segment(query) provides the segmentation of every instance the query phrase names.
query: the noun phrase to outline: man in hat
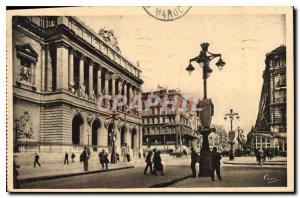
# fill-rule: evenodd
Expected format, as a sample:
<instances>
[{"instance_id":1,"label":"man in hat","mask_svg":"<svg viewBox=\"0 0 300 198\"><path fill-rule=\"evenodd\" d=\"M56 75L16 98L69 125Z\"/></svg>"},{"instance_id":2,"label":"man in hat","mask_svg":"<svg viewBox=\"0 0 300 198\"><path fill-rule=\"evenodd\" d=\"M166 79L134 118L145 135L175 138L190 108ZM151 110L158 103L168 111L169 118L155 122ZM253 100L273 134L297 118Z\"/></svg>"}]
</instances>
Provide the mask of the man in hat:
<instances>
[{"instance_id":1,"label":"man in hat","mask_svg":"<svg viewBox=\"0 0 300 198\"><path fill-rule=\"evenodd\" d=\"M193 147L191 149L191 163L192 177L195 178L196 178L196 162L197 154Z\"/></svg>"},{"instance_id":2,"label":"man in hat","mask_svg":"<svg viewBox=\"0 0 300 198\"><path fill-rule=\"evenodd\" d=\"M212 167L211 176L211 180L214 181L214 172L216 172L218 179L221 180L220 166L221 165L220 161L222 157L221 156L217 151L217 147L213 147L212 154Z\"/></svg>"},{"instance_id":3,"label":"man in hat","mask_svg":"<svg viewBox=\"0 0 300 198\"><path fill-rule=\"evenodd\" d=\"M88 171L88 167L89 153L87 147L84 147L84 149L80 156L80 161L82 161L84 165L84 171Z\"/></svg>"}]
</instances>

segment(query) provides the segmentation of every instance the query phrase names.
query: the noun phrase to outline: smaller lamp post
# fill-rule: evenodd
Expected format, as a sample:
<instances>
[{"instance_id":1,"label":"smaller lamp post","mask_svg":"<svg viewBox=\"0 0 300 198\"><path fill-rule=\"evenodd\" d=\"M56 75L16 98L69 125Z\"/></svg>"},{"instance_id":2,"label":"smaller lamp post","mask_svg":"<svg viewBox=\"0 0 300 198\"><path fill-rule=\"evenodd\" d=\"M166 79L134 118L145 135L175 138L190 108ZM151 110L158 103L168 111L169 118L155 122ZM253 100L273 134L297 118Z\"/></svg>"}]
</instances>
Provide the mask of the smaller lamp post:
<instances>
[{"instance_id":1,"label":"smaller lamp post","mask_svg":"<svg viewBox=\"0 0 300 198\"><path fill-rule=\"evenodd\" d=\"M118 114L114 111L112 111L112 114L107 118L105 119L112 119L112 130L110 134L109 133L110 137L111 141L112 139L112 147L111 162L112 164L116 164L117 162L116 155L115 146L115 142L117 138L117 135L115 129L115 120L119 118L117 118Z\"/></svg>"},{"instance_id":2,"label":"smaller lamp post","mask_svg":"<svg viewBox=\"0 0 300 198\"><path fill-rule=\"evenodd\" d=\"M87 121L89 126L90 126L92 132L92 125L93 117L91 113L90 112L87 116ZM90 142L90 134L88 131L88 148L89 150Z\"/></svg>"},{"instance_id":3,"label":"smaller lamp post","mask_svg":"<svg viewBox=\"0 0 300 198\"><path fill-rule=\"evenodd\" d=\"M225 114L224 120L227 120L228 117L230 120L230 132L228 134L229 138L230 150L229 156L229 160L234 160L233 143L234 145L235 132L233 130L233 120L235 119L239 119L239 117L238 113L234 112L233 113L233 109L230 109L230 112Z\"/></svg>"}]
</instances>

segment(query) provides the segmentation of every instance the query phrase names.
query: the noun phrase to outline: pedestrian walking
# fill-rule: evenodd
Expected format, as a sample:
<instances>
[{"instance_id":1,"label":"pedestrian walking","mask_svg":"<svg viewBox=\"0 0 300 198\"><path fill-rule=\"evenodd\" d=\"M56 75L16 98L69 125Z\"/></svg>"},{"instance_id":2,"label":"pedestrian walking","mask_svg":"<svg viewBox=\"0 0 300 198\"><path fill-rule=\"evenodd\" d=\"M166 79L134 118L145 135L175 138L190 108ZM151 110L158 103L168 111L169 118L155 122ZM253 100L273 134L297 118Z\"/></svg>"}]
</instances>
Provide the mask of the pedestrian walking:
<instances>
[{"instance_id":1,"label":"pedestrian walking","mask_svg":"<svg viewBox=\"0 0 300 198\"><path fill-rule=\"evenodd\" d=\"M150 173L152 173L153 172L152 167L152 161L151 160L152 156L152 152L150 150L147 154L145 161L146 162L146 166L144 170L144 175L148 174L147 173L148 168L150 168Z\"/></svg>"},{"instance_id":2,"label":"pedestrian walking","mask_svg":"<svg viewBox=\"0 0 300 198\"><path fill-rule=\"evenodd\" d=\"M109 161L108 159L108 155L105 151L104 149L99 153L98 157L99 157L100 164L102 165L102 169L108 170L108 165Z\"/></svg>"},{"instance_id":3,"label":"pedestrian walking","mask_svg":"<svg viewBox=\"0 0 300 198\"><path fill-rule=\"evenodd\" d=\"M36 164L40 166L39 167L41 166L39 162L39 158L40 158L38 154L37 153L33 154L35 155L34 160L34 167L36 167Z\"/></svg>"},{"instance_id":4,"label":"pedestrian walking","mask_svg":"<svg viewBox=\"0 0 300 198\"><path fill-rule=\"evenodd\" d=\"M69 157L67 152L65 152L64 163L65 164L69 165L67 164L69 164L68 157Z\"/></svg>"},{"instance_id":5,"label":"pedestrian walking","mask_svg":"<svg viewBox=\"0 0 300 198\"><path fill-rule=\"evenodd\" d=\"M120 157L119 153L116 153L116 159L118 163L120 161Z\"/></svg>"},{"instance_id":6,"label":"pedestrian walking","mask_svg":"<svg viewBox=\"0 0 300 198\"><path fill-rule=\"evenodd\" d=\"M262 149L259 149L258 152L258 161L259 165L262 165L264 156L264 153Z\"/></svg>"},{"instance_id":7,"label":"pedestrian walking","mask_svg":"<svg viewBox=\"0 0 300 198\"><path fill-rule=\"evenodd\" d=\"M128 152L126 155L127 162L130 162L131 161L130 156L130 154Z\"/></svg>"},{"instance_id":8,"label":"pedestrian walking","mask_svg":"<svg viewBox=\"0 0 300 198\"><path fill-rule=\"evenodd\" d=\"M72 163L74 163L75 155L73 152L71 155Z\"/></svg>"},{"instance_id":9,"label":"pedestrian walking","mask_svg":"<svg viewBox=\"0 0 300 198\"><path fill-rule=\"evenodd\" d=\"M214 173L216 172L218 179L221 180L222 178L221 179L220 165L221 165L220 161L222 157L221 157L220 153L217 152L217 147L213 147L212 153L211 153L212 155L212 159L211 157L212 163L211 163L212 165L211 180L214 181Z\"/></svg>"},{"instance_id":10,"label":"pedestrian walking","mask_svg":"<svg viewBox=\"0 0 300 198\"><path fill-rule=\"evenodd\" d=\"M164 175L163 170L164 168L161 162L161 160L160 151L159 151L155 152L155 153L153 157L153 169L154 175L157 175L157 172L160 172L162 176Z\"/></svg>"},{"instance_id":11,"label":"pedestrian walking","mask_svg":"<svg viewBox=\"0 0 300 198\"><path fill-rule=\"evenodd\" d=\"M191 163L192 177L195 178L196 178L196 168L197 154L195 150L193 149L195 148L191 148Z\"/></svg>"},{"instance_id":12,"label":"pedestrian walking","mask_svg":"<svg viewBox=\"0 0 300 198\"><path fill-rule=\"evenodd\" d=\"M89 153L87 147L84 147L84 149L80 156L80 162L83 162L84 167L84 171L88 171L88 167Z\"/></svg>"}]
</instances>

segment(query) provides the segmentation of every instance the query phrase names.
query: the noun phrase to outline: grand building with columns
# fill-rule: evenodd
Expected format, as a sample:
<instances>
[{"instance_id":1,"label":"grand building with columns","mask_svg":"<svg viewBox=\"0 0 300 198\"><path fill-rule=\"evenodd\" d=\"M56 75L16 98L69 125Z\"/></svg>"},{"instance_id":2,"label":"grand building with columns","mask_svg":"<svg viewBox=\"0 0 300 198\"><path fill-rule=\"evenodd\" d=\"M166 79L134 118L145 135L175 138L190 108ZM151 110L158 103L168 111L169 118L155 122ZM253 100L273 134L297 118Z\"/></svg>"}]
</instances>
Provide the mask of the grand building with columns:
<instances>
[{"instance_id":1,"label":"grand building with columns","mask_svg":"<svg viewBox=\"0 0 300 198\"><path fill-rule=\"evenodd\" d=\"M123 155L128 152L134 156L138 156L142 151L142 120L139 112L128 111L124 108L117 108L115 121L111 117L112 111L102 111L97 108L97 98L104 94L113 96L121 94L129 98L135 95L141 94L141 86L143 82L141 78L141 71L138 64L130 61L122 54L111 31L102 30L97 34L76 17L66 16L18 16L13 18L12 44L13 48L13 97L14 137L14 147L16 152L30 151L39 152L74 152L82 150L83 146L89 146L94 152L104 148L111 152L113 142L118 153Z\"/></svg>"},{"instance_id":2,"label":"grand building with columns","mask_svg":"<svg viewBox=\"0 0 300 198\"><path fill-rule=\"evenodd\" d=\"M256 122L254 127L251 131L249 136L248 136L251 140L251 146L252 150L263 148L276 148L280 151L286 152L287 146L287 126L286 97L287 90L286 89L286 46L281 46L266 54L265 65L265 69L263 73L263 84L261 92L261 96L259 104L259 108Z\"/></svg>"}]
</instances>

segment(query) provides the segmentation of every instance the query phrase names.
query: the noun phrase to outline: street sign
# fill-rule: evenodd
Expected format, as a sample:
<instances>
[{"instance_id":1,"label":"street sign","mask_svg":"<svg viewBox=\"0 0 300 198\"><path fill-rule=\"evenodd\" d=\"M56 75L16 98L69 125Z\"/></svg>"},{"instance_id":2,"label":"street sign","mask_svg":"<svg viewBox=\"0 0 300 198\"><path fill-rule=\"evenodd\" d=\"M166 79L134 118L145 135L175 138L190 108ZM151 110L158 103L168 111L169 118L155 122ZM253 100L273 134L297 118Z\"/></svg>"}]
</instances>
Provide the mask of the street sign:
<instances>
[{"instance_id":1,"label":"street sign","mask_svg":"<svg viewBox=\"0 0 300 198\"><path fill-rule=\"evenodd\" d=\"M235 132L234 131L230 131L228 134L229 140L231 142L233 142L235 137Z\"/></svg>"}]
</instances>

